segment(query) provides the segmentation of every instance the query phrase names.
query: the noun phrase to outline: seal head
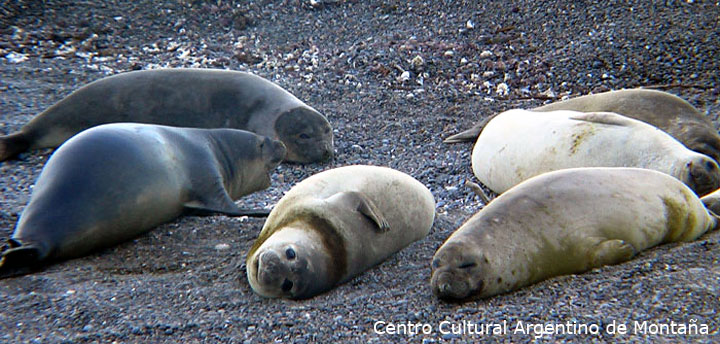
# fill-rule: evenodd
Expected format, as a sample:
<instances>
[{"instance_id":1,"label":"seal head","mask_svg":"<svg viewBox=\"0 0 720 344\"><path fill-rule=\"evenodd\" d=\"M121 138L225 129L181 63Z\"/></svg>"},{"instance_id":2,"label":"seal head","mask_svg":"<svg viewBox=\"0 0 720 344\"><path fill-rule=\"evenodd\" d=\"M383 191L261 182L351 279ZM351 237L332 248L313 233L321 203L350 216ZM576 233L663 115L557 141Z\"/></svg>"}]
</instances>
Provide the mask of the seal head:
<instances>
[{"instance_id":1,"label":"seal head","mask_svg":"<svg viewBox=\"0 0 720 344\"><path fill-rule=\"evenodd\" d=\"M333 281L328 281L330 256L319 246L317 241L312 241L313 233L298 228L288 227L282 230L282 236L274 236L275 240L271 240L258 249L248 267L248 273L254 284L255 291L265 297L282 297L294 299L302 299L311 297L325 291L327 285L331 285Z\"/></svg>"},{"instance_id":2,"label":"seal head","mask_svg":"<svg viewBox=\"0 0 720 344\"><path fill-rule=\"evenodd\" d=\"M457 300L464 299L472 295L481 294L486 287L486 283L483 277L487 274L485 272L488 268L488 260L483 254L479 253L477 249L465 243L455 242L447 246L434 257L431 264L432 266L431 285L433 292L438 298L450 300Z\"/></svg>"},{"instance_id":3,"label":"seal head","mask_svg":"<svg viewBox=\"0 0 720 344\"><path fill-rule=\"evenodd\" d=\"M715 161L709 157L698 153L698 156L685 164L682 172L680 175L684 176L681 181L691 188L698 196L704 196L720 188L720 169Z\"/></svg>"},{"instance_id":4,"label":"seal head","mask_svg":"<svg viewBox=\"0 0 720 344\"><path fill-rule=\"evenodd\" d=\"M333 135L331 126L325 117L317 111L307 107L297 107L287 111L279 116L275 123L275 129L279 139L286 145L287 151L286 161L301 163L307 163L328 160L333 157Z\"/></svg>"}]
</instances>

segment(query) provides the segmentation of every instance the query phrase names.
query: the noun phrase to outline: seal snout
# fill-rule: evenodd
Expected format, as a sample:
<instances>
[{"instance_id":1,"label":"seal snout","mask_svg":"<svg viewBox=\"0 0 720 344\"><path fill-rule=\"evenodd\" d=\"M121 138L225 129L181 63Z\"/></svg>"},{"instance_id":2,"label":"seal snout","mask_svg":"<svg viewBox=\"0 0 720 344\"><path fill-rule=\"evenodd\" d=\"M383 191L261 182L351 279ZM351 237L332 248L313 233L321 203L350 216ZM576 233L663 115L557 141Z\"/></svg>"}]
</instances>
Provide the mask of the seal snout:
<instances>
[{"instance_id":1,"label":"seal snout","mask_svg":"<svg viewBox=\"0 0 720 344\"><path fill-rule=\"evenodd\" d=\"M432 270L431 284L433 292L438 298L450 300L455 300L464 299L474 294L481 294L485 286L483 278L483 272L481 255L466 252L471 248L461 245L450 245L452 246L441 247L432 263Z\"/></svg>"},{"instance_id":2,"label":"seal snout","mask_svg":"<svg viewBox=\"0 0 720 344\"><path fill-rule=\"evenodd\" d=\"M700 196L705 195L719 188L720 188L720 169L715 161L707 157L703 157L694 160L687 163L688 173L690 181L688 184L694 192Z\"/></svg>"},{"instance_id":3,"label":"seal snout","mask_svg":"<svg viewBox=\"0 0 720 344\"><path fill-rule=\"evenodd\" d=\"M269 170L275 167L286 157L287 150L285 146L280 140L275 140L265 137L262 144L263 148L263 154L268 162Z\"/></svg>"},{"instance_id":4,"label":"seal snout","mask_svg":"<svg viewBox=\"0 0 720 344\"><path fill-rule=\"evenodd\" d=\"M257 259L257 279L260 284L267 286L271 286L278 285L285 271L280 257L274 251L266 250L259 255Z\"/></svg>"}]
</instances>

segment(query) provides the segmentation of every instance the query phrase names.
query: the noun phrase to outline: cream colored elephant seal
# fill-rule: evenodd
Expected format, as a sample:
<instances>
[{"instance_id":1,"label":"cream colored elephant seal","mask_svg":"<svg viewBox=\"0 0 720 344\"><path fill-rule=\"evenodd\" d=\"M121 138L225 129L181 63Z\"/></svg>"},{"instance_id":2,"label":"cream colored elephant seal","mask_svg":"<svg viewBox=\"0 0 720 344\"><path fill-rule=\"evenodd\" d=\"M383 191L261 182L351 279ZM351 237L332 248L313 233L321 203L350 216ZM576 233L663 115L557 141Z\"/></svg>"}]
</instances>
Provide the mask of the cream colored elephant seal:
<instances>
[{"instance_id":1,"label":"cream colored elephant seal","mask_svg":"<svg viewBox=\"0 0 720 344\"><path fill-rule=\"evenodd\" d=\"M559 110L570 110L584 112L612 112L648 123L666 132L692 150L707 155L716 161L720 161L720 136L710 119L682 98L666 92L646 89L625 89L582 96L537 107L533 111L543 112ZM481 121L470 129L448 137L444 142L448 143L469 142L474 142L492 116Z\"/></svg>"},{"instance_id":2,"label":"cream colored elephant seal","mask_svg":"<svg viewBox=\"0 0 720 344\"><path fill-rule=\"evenodd\" d=\"M429 190L418 181L406 174L389 168L368 166L347 166L326 171L310 177L296 185L282 198L271 212L258 238L249 252L246 261L248 279L251 287L258 294L265 297L282 297L295 299L308 298L324 292L383 261L391 255L428 234L434 220L435 202Z\"/></svg>"},{"instance_id":3,"label":"cream colored elephant seal","mask_svg":"<svg viewBox=\"0 0 720 344\"><path fill-rule=\"evenodd\" d=\"M717 226L717 219L707 211L695 194L686 186L668 175L647 169L625 168L578 168L551 172L529 179L499 196L468 220L446 240L433 256L431 284L434 294L443 299L465 299L471 297L487 297L507 292L559 275L579 273L608 264L615 264L629 260L638 252L663 243L693 240Z\"/></svg>"},{"instance_id":4,"label":"cream colored elephant seal","mask_svg":"<svg viewBox=\"0 0 720 344\"><path fill-rule=\"evenodd\" d=\"M652 169L671 175L683 182L701 196L720 188L720 170L716 162L708 156L690 150L666 133L646 123L613 113L593 112L587 113L563 110L541 113L516 109L501 113L488 123L478 138L472 153L472 168L476 177L494 192L501 193L521 182L539 174L561 169L579 167L632 167Z\"/></svg>"}]
</instances>

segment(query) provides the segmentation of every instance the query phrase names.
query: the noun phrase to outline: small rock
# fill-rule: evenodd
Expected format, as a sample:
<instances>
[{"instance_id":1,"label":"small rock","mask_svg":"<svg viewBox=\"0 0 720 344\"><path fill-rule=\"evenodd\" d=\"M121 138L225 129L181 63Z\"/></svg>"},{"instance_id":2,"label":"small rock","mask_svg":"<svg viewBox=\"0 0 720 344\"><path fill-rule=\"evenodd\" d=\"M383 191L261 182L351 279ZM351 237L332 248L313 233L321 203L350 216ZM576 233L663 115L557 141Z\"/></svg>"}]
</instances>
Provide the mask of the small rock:
<instances>
[{"instance_id":1,"label":"small rock","mask_svg":"<svg viewBox=\"0 0 720 344\"><path fill-rule=\"evenodd\" d=\"M405 82L409 80L410 78L410 72L408 71L404 71L397 79L398 82Z\"/></svg>"},{"instance_id":2,"label":"small rock","mask_svg":"<svg viewBox=\"0 0 720 344\"><path fill-rule=\"evenodd\" d=\"M226 250L230 248L230 245L225 243L221 243L216 245L215 244L215 249L219 251L221 251Z\"/></svg>"}]
</instances>

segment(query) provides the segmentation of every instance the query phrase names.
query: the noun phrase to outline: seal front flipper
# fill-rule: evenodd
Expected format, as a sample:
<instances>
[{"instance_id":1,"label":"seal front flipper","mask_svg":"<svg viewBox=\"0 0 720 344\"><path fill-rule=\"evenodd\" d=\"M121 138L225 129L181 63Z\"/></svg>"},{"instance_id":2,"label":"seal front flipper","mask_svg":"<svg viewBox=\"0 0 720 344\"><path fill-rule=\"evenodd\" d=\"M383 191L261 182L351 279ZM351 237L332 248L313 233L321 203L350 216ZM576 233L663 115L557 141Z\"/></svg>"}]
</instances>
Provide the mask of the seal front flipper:
<instances>
[{"instance_id":1,"label":"seal front flipper","mask_svg":"<svg viewBox=\"0 0 720 344\"><path fill-rule=\"evenodd\" d=\"M41 248L32 244L24 244L18 240L14 239L9 239L0 261L0 279L18 276L32 273L38 269L44 255Z\"/></svg>"},{"instance_id":2,"label":"seal front flipper","mask_svg":"<svg viewBox=\"0 0 720 344\"><path fill-rule=\"evenodd\" d=\"M609 125L622 126L630 126L633 122L625 117L615 113L609 112L591 112L587 113L584 113L581 115L569 117L570 119L574 120L590 122Z\"/></svg>"},{"instance_id":3,"label":"seal front flipper","mask_svg":"<svg viewBox=\"0 0 720 344\"><path fill-rule=\"evenodd\" d=\"M242 216L257 217L267 217L271 210L263 209L248 209L240 208L231 200L227 194L223 193L223 196L214 197L206 196L197 198L184 204L186 214L200 216L204 216L216 214L221 214L234 217Z\"/></svg>"},{"instance_id":4,"label":"seal front flipper","mask_svg":"<svg viewBox=\"0 0 720 344\"><path fill-rule=\"evenodd\" d=\"M636 253L636 251L633 246L622 240L616 239L608 240L601 241L589 250L589 268L595 268L607 265L613 265L630 260ZM604 240L598 238L596 240Z\"/></svg>"},{"instance_id":5,"label":"seal front flipper","mask_svg":"<svg viewBox=\"0 0 720 344\"><path fill-rule=\"evenodd\" d=\"M21 153L26 151L29 149L30 145L26 136L23 132L19 132L9 135L0 137L0 161L4 161L14 157Z\"/></svg>"},{"instance_id":6,"label":"seal front flipper","mask_svg":"<svg viewBox=\"0 0 720 344\"><path fill-rule=\"evenodd\" d=\"M376 224L377 228L380 232L386 232L391 229L388 223L375 204L361 192L348 191L338 193L326 199L327 202L339 204L358 211Z\"/></svg>"}]
</instances>

